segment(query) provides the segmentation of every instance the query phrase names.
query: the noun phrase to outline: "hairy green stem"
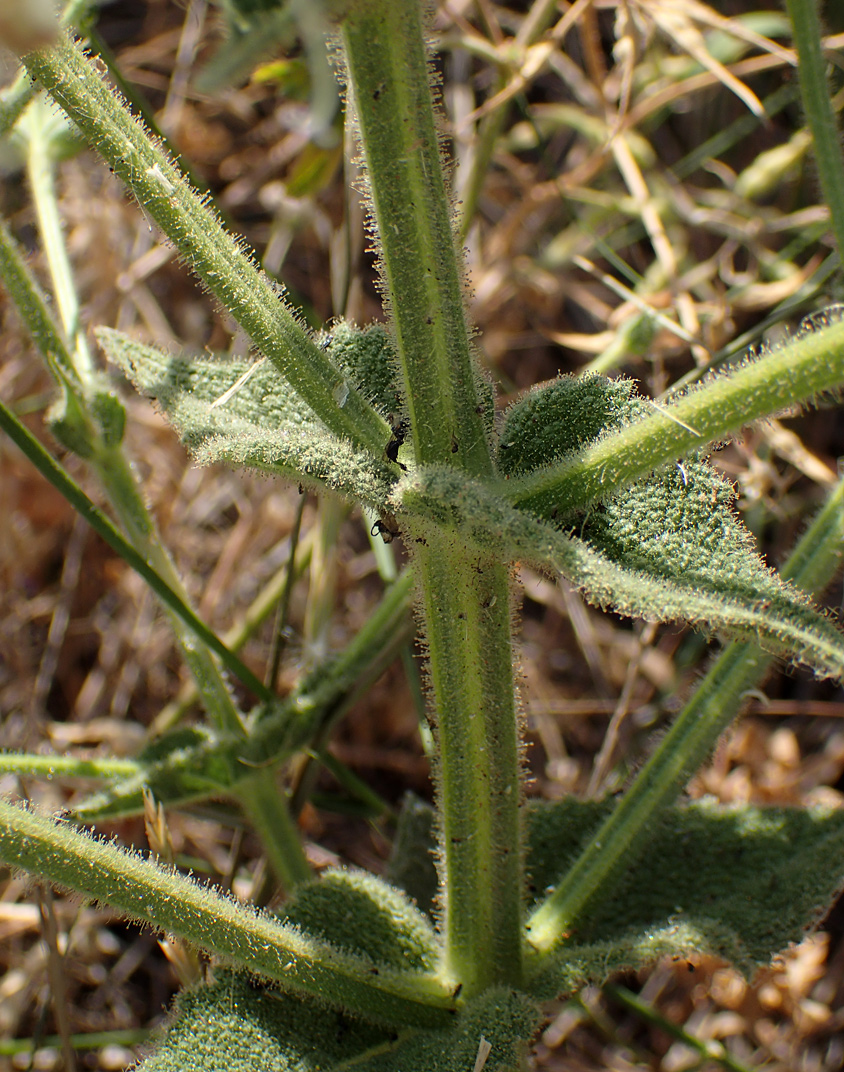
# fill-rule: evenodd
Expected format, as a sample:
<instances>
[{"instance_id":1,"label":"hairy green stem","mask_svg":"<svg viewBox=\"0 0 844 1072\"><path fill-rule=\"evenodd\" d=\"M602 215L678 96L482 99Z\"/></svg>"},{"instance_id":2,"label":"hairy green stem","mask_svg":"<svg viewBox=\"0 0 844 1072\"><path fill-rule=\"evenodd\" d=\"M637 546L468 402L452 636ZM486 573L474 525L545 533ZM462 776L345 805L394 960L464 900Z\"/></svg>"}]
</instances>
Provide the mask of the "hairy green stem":
<instances>
[{"instance_id":1,"label":"hairy green stem","mask_svg":"<svg viewBox=\"0 0 844 1072\"><path fill-rule=\"evenodd\" d=\"M731 643L716 661L632 785L556 889L533 913L527 925L530 944L541 954L548 954L615 890L620 879L646 846L660 812L670 804L702 763L737 714L747 693L756 687L770 668L774 659L752 643ZM823 591L840 563L844 552L844 480L840 482L781 570L782 576L809 591ZM532 958L531 968L537 968L545 961L542 955Z\"/></svg>"},{"instance_id":2,"label":"hairy green stem","mask_svg":"<svg viewBox=\"0 0 844 1072\"><path fill-rule=\"evenodd\" d=\"M52 821L0 800L0 859L92 900L100 902L213 953L231 958L237 965L277 982L285 991L312 996L378 1022L403 1025L443 1026L451 1022L452 994L434 975L403 973L380 966L376 974L370 970L372 965L244 906L181 875L77 831L70 823Z\"/></svg>"},{"instance_id":3,"label":"hairy green stem","mask_svg":"<svg viewBox=\"0 0 844 1072\"><path fill-rule=\"evenodd\" d=\"M66 40L54 47L31 53L22 59L30 73L44 86L123 181L133 190L145 213L155 221L207 287L214 294L330 430L381 457L391 434L387 424L330 360L304 328L286 302L282 292L262 274L241 244L225 231L203 197L198 194L83 55L80 47Z\"/></svg>"},{"instance_id":4,"label":"hairy green stem","mask_svg":"<svg viewBox=\"0 0 844 1072\"><path fill-rule=\"evenodd\" d=\"M818 0L785 0L791 22L794 42L798 57L799 82L804 109L813 140L813 150L824 200L829 208L832 227L839 253L844 257L844 155L842 151L841 138L831 101L831 95L823 52Z\"/></svg>"},{"instance_id":5,"label":"hairy green stem","mask_svg":"<svg viewBox=\"0 0 844 1072\"><path fill-rule=\"evenodd\" d=\"M444 912L445 968L469 996L495 984L519 985L522 974L522 874L519 761L508 572L494 557L464 553L456 541L423 523L413 533L438 737L437 789L440 818L440 897ZM361 0L343 24L343 36L352 101L359 127L389 309L394 327L416 462L454 466L477 477L490 476L492 464L484 419L485 402L468 335L459 266L433 108L421 8L414 1Z\"/></svg>"},{"instance_id":6,"label":"hairy green stem","mask_svg":"<svg viewBox=\"0 0 844 1072\"><path fill-rule=\"evenodd\" d=\"M246 742L229 734L179 750L171 762L167 759L141 766L134 777L124 778L76 810L86 822L109 816L136 814L143 808L142 786L149 785L156 799L168 806L203 796L197 785L206 787L204 794L231 792L258 768L274 766L290 758L297 751L307 749L341 717L367 682L374 680L410 637L409 607L415 579L408 569L388 588L376 609L344 650L311 671L287 699L270 704L251 724ZM216 771L230 759L230 778L226 784L215 783L210 771Z\"/></svg>"},{"instance_id":7,"label":"hairy green stem","mask_svg":"<svg viewBox=\"0 0 844 1072\"><path fill-rule=\"evenodd\" d=\"M91 385L95 372L91 354L84 328L80 320L80 310L60 217L55 180L55 156L59 134L53 108L41 94L31 105L25 118L19 125L25 139L27 172L33 201L36 210L40 233L52 280L54 292L70 354L78 380L86 387Z\"/></svg>"},{"instance_id":8,"label":"hairy green stem","mask_svg":"<svg viewBox=\"0 0 844 1072\"><path fill-rule=\"evenodd\" d=\"M607 435L575 456L527 475L501 482L496 490L517 507L542 515L565 517L568 513L582 509L662 464L671 461L714 440L739 431L744 425L802 402L808 402L820 392L844 384L844 321L832 321L821 329L802 333L758 359L748 361L665 405L654 403L654 414Z\"/></svg>"},{"instance_id":9,"label":"hairy green stem","mask_svg":"<svg viewBox=\"0 0 844 1072\"><path fill-rule=\"evenodd\" d=\"M78 382L76 372L64 339L56 327L41 289L28 267L5 221L0 217L0 278L9 294L30 337L59 382L65 382L69 378Z\"/></svg>"},{"instance_id":10,"label":"hairy green stem","mask_svg":"<svg viewBox=\"0 0 844 1072\"><path fill-rule=\"evenodd\" d=\"M112 506L132 545L149 565L154 573L177 597L183 607L190 609L189 599L171 558L159 540L155 524L146 507L131 467L120 446L100 448L91 460ZM242 733L243 723L228 686L211 652L216 650L203 642L202 634L171 606L170 621L182 657L196 683L204 707L210 719L219 727ZM227 660L237 659L240 680L248 684L258 698L264 699L267 695L263 685L256 692L254 685L258 680L227 647ZM242 676L243 669L249 675L248 683ZM224 646L214 635L220 647ZM190 614L198 620L192 609Z\"/></svg>"},{"instance_id":11,"label":"hairy green stem","mask_svg":"<svg viewBox=\"0 0 844 1072\"><path fill-rule=\"evenodd\" d=\"M68 501L74 509L129 566L139 574L167 607L186 624L199 640L218 656L227 668L260 698L268 701L273 699L258 679L219 639L198 617L114 525L91 501L72 479L4 404L0 401L0 426L19 447L38 470ZM206 683L200 678L198 685L201 692Z\"/></svg>"},{"instance_id":12,"label":"hairy green stem","mask_svg":"<svg viewBox=\"0 0 844 1072\"><path fill-rule=\"evenodd\" d=\"M416 0L362 0L343 24L343 36L353 107L359 127L373 213L377 227L380 258L405 388L405 398L417 462L457 464L477 476L492 472L475 365L469 342L460 272L430 90L430 79L420 7Z\"/></svg>"},{"instance_id":13,"label":"hairy green stem","mask_svg":"<svg viewBox=\"0 0 844 1072\"><path fill-rule=\"evenodd\" d=\"M44 475L125 561L144 577L168 609L177 643L202 695L207 712L217 725L242 733L242 723L226 683L211 653L215 652L226 666L262 699L270 697L259 681L192 611L177 572L157 537L156 528L119 443L107 442L95 416L99 395L109 396L98 383L84 348L71 353L52 319L44 297L4 222L0 219L0 276L14 301L25 326L63 390L66 412L75 416L83 454L93 466L128 537L128 543L71 478L4 406L0 412L2 427ZM66 312L73 323L77 303L66 255L56 250L50 266L58 273L58 286L66 295ZM52 219L53 186L41 178L37 179L47 220ZM52 243L63 248L60 231L52 236ZM117 400L108 398L112 406L120 408ZM42 165L50 167L47 157Z\"/></svg>"},{"instance_id":14,"label":"hairy green stem","mask_svg":"<svg viewBox=\"0 0 844 1072\"><path fill-rule=\"evenodd\" d=\"M98 758L84 759L73 756L61 755L42 755L23 753L0 752L0 773L13 773L50 780L54 778L85 778L90 779L123 778L136 774L139 768L137 761L114 758Z\"/></svg>"},{"instance_id":15,"label":"hairy green stem","mask_svg":"<svg viewBox=\"0 0 844 1072\"><path fill-rule=\"evenodd\" d=\"M507 568L494 558L463 551L448 536L429 529L416 556L429 655L428 674L436 699L437 784L439 820L439 861L448 971L470 995L495 984L518 985L521 979L523 882L522 878L519 758Z\"/></svg>"},{"instance_id":16,"label":"hairy green stem","mask_svg":"<svg viewBox=\"0 0 844 1072\"><path fill-rule=\"evenodd\" d=\"M150 1037L150 1029L138 1028L69 1035L67 1041L75 1050L91 1051L113 1046L131 1047L144 1045ZM15 1039L0 1039L0 1057L13 1057L19 1054L31 1055L35 1047L33 1038L19 1038ZM37 1040L40 1047L58 1049L64 1040L55 1035L44 1035Z\"/></svg>"}]
</instances>

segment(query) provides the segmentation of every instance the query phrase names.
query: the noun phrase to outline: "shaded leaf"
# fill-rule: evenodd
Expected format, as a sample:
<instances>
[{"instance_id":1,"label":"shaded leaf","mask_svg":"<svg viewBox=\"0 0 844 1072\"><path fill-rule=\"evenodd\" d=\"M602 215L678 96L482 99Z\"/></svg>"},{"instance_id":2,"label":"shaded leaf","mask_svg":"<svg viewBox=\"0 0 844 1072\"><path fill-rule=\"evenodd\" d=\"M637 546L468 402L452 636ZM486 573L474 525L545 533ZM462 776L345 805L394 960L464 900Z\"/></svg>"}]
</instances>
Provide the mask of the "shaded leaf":
<instances>
[{"instance_id":1,"label":"shaded leaf","mask_svg":"<svg viewBox=\"0 0 844 1072\"><path fill-rule=\"evenodd\" d=\"M725 808L706 800L667 809L641 857L617 886L532 983L532 989L542 998L571 993L587 983L602 983L614 971L643 967L662 955L708 954L724 958L749 974L796 941L821 920L844 884L844 812L826 809L762 808L746 805ZM537 904L563 877L613 809L613 801L585 802L570 798L554 803L531 801L526 815L528 900ZM428 868L428 880L435 879L432 834L425 843L417 838L417 850ZM412 803L417 826L425 810L433 821L433 809L417 800Z\"/></svg>"},{"instance_id":2,"label":"shaded leaf","mask_svg":"<svg viewBox=\"0 0 844 1072\"><path fill-rule=\"evenodd\" d=\"M217 982L188 991L177 999L174 1015L157 1052L142 1065L145 1072L228 1072L236 1070L292 1072L340 1069L352 1064L365 1072L464 1072L472 1068L482 1039L491 1046L487 1070L515 1070L539 1019L536 1007L525 995L494 989L467 1005L446 1029L393 1032L368 1026L314 1000L285 995L249 981L245 976L221 971ZM441 952L432 925L401 893L371 875L337 870L301 889L285 907L285 921L297 925L303 936L327 940L361 958L397 968L430 971Z\"/></svg>"},{"instance_id":3,"label":"shaded leaf","mask_svg":"<svg viewBox=\"0 0 844 1072\"><path fill-rule=\"evenodd\" d=\"M437 937L428 918L399 890L367 872L337 869L325 872L318 881L308 884L285 906L284 921L295 924L304 932L332 942L336 947L381 964L405 970L432 971L436 969L440 951Z\"/></svg>"},{"instance_id":4,"label":"shaded leaf","mask_svg":"<svg viewBox=\"0 0 844 1072\"><path fill-rule=\"evenodd\" d=\"M681 956L695 951L724 958L748 974L794 942L799 942L826 912L844 883L844 812L825 809L759 808L747 805L725 808L707 800L667 810L645 854L575 935L571 935L540 986L554 992L569 973L599 982L605 977L605 965L628 957L627 967L638 967L653 958L656 949ZM535 896L539 897L562 876L611 809L611 802L587 803L569 800L556 804L534 806L529 821L529 867Z\"/></svg>"},{"instance_id":5,"label":"shaded leaf","mask_svg":"<svg viewBox=\"0 0 844 1072\"><path fill-rule=\"evenodd\" d=\"M435 836L435 817L432 807L411 792L407 792L403 798L387 871L388 880L405 891L421 909L429 914L433 912L438 883L434 858Z\"/></svg>"},{"instance_id":6,"label":"shaded leaf","mask_svg":"<svg viewBox=\"0 0 844 1072\"><path fill-rule=\"evenodd\" d=\"M467 1006L449 1030L387 1033L323 1007L250 984L246 977L223 972L217 982L179 995L172 1020L158 1051L140 1067L145 1072L342 1072L351 1066L362 1072L472 1072L482 1039L491 1046L484 1072L515 1072L538 1021L537 1009L525 996L508 991L491 991Z\"/></svg>"},{"instance_id":7,"label":"shaded leaf","mask_svg":"<svg viewBox=\"0 0 844 1072\"><path fill-rule=\"evenodd\" d=\"M226 793L249 773L239 764L239 750L242 746L242 738L222 734L208 727L180 727L153 742L137 756L137 772L113 780L106 786L77 803L72 811L75 817L85 822L143 813L144 790L148 789L156 801L163 806L171 806Z\"/></svg>"},{"instance_id":8,"label":"shaded leaf","mask_svg":"<svg viewBox=\"0 0 844 1072\"><path fill-rule=\"evenodd\" d=\"M388 1033L353 1020L340 1012L252 984L247 976L222 971L217 982L180 993L169 1025L157 1051L140 1066L146 1072L309 1072L315 1069L329 1069L374 1046L388 1044L391 1037Z\"/></svg>"},{"instance_id":9,"label":"shaded leaf","mask_svg":"<svg viewBox=\"0 0 844 1072\"><path fill-rule=\"evenodd\" d=\"M371 1055L355 1067L368 1072L473 1072L482 1044L490 1047L483 1072L517 1072L523 1068L529 1042L541 1020L537 1006L524 994L503 989L492 989L469 1003L457 1019L453 1029L448 1031L418 1031L401 1040L393 1047Z\"/></svg>"},{"instance_id":10,"label":"shaded leaf","mask_svg":"<svg viewBox=\"0 0 844 1072\"><path fill-rule=\"evenodd\" d=\"M171 806L204 795L224 795L257 769L286 760L296 751L313 745L315 735L326 732L330 724L345 712L344 699L365 678L386 662L408 635L407 613L413 584L412 574L406 570L386 591L381 601L344 650L314 666L288 697L258 707L244 719L247 731L246 738L207 729L179 729L146 747L132 776L116 778L98 794L77 805L76 813L88 821L143 812L143 786L148 784L157 802Z\"/></svg>"},{"instance_id":11,"label":"shaded leaf","mask_svg":"<svg viewBox=\"0 0 844 1072\"><path fill-rule=\"evenodd\" d=\"M297 482L305 482L381 508L393 477L387 459L376 459L331 434L268 361L251 364L237 361L198 359L164 353L110 329L98 329L97 337L110 359L118 365L141 392L156 402L200 464L220 462L260 469Z\"/></svg>"},{"instance_id":12,"label":"shaded leaf","mask_svg":"<svg viewBox=\"0 0 844 1072\"><path fill-rule=\"evenodd\" d=\"M309 743L322 724L320 719L333 696L312 698L304 687L289 698L261 707L251 716L246 716L248 736L229 734L206 727L181 727L163 736L145 748L137 758L138 770L132 776L119 778L75 806L76 817L88 822L142 813L144 786L149 789L158 803L171 808L202 798L229 794L242 781L252 776L256 768L272 762L282 762Z\"/></svg>"},{"instance_id":13,"label":"shaded leaf","mask_svg":"<svg viewBox=\"0 0 844 1072\"><path fill-rule=\"evenodd\" d=\"M633 396L634 381L625 378L613 379L591 374L578 377L572 375L562 376L549 384L533 389L507 410L500 434L498 458L498 467L502 474L509 476L527 472L553 463L595 441L605 429L616 427L633 419L643 408L643 402Z\"/></svg>"},{"instance_id":14,"label":"shaded leaf","mask_svg":"<svg viewBox=\"0 0 844 1072\"><path fill-rule=\"evenodd\" d=\"M367 399L385 416L396 417L402 412L403 406L398 386L400 379L397 358L393 342L385 324L375 322L362 329L341 320L324 337L324 343L333 360L342 368Z\"/></svg>"}]
</instances>

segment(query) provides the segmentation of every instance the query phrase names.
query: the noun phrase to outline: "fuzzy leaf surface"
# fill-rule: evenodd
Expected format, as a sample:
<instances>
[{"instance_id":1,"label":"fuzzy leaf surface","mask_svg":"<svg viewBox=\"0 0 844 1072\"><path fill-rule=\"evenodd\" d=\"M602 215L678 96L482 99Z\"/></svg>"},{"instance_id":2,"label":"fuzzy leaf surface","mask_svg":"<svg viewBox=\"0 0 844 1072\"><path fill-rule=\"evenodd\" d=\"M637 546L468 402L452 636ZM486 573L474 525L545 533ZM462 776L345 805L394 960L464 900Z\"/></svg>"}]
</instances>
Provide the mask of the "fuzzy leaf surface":
<instances>
[{"instance_id":1,"label":"fuzzy leaf surface","mask_svg":"<svg viewBox=\"0 0 844 1072\"><path fill-rule=\"evenodd\" d=\"M832 621L812 606L807 596L769 570L753 550L748 535L728 507L732 496L728 485L701 461L691 461L640 480L568 531L508 504L489 488L450 468L421 469L401 481L392 499L396 516L416 535L430 529L450 531L461 547L467 544L565 576L591 603L624 615L659 621L684 620L697 627L756 642L768 653L810 666L819 676L844 677L844 635Z\"/></svg>"},{"instance_id":2,"label":"fuzzy leaf surface","mask_svg":"<svg viewBox=\"0 0 844 1072\"><path fill-rule=\"evenodd\" d=\"M464 1072L473 1065L482 1035L491 1046L488 1068L514 1070L538 1019L534 1004L523 995L498 989L467 1005L446 1029L390 1031L370 1026L316 1001L271 991L241 975L222 971L217 981L179 995L172 1019L158 1049L142 1066L143 1072L265 1072L305 1072L339 1070L349 1063L368 1072ZM406 971L432 971L441 953L431 922L399 891L365 873L335 870L300 890L285 907L284 922L298 927L305 936L325 940L366 961Z\"/></svg>"},{"instance_id":3,"label":"fuzzy leaf surface","mask_svg":"<svg viewBox=\"0 0 844 1072\"><path fill-rule=\"evenodd\" d=\"M570 993L587 983L601 984L612 971L643 967L662 955L708 954L722 957L749 974L806 933L821 920L844 883L844 812L823 809L724 807L707 800L667 809L642 858L630 868L623 882L599 905L579 932L571 935L552 965L534 978L531 989L543 998ZM526 815L528 898L537 903L565 874L613 808L613 801L585 802L569 798L559 802L531 802ZM415 853L425 862L431 878L435 873L432 833L425 836L421 813L426 807L416 798L404 806L414 809Z\"/></svg>"},{"instance_id":4,"label":"fuzzy leaf surface","mask_svg":"<svg viewBox=\"0 0 844 1072\"><path fill-rule=\"evenodd\" d=\"M283 921L297 926L306 934L333 943L335 947L375 963L407 971L434 972L437 967L439 956L438 938L429 919L410 902L406 895L375 876L361 871L334 869L324 873L320 879L307 885L285 905Z\"/></svg>"},{"instance_id":5,"label":"fuzzy leaf surface","mask_svg":"<svg viewBox=\"0 0 844 1072\"><path fill-rule=\"evenodd\" d=\"M246 719L247 738L205 728L178 729L147 746L138 758L134 774L115 778L99 792L76 806L76 816L91 821L143 812L143 786L149 787L158 803L171 807L203 796L228 794L238 783L253 776L256 770L286 760L296 751L310 746L316 735L326 731L331 722L343 715L345 699L372 673L388 663L409 634L408 611L413 582L412 574L406 570L388 589L381 601L344 650L316 665L286 698L260 706Z\"/></svg>"},{"instance_id":6,"label":"fuzzy leaf surface","mask_svg":"<svg viewBox=\"0 0 844 1072\"><path fill-rule=\"evenodd\" d=\"M330 1070L370 1048L389 1044L389 1034L333 1010L253 984L247 976L222 971L216 982L183 992L178 996L171 1020L157 1050L140 1067L139 1072L264 1072L310 1072L317 1068Z\"/></svg>"},{"instance_id":7,"label":"fuzzy leaf surface","mask_svg":"<svg viewBox=\"0 0 844 1072\"><path fill-rule=\"evenodd\" d=\"M110 329L99 329L97 338L110 359L117 364L140 392L154 400L200 465L224 462L233 466L254 468L381 507L388 492L392 475L387 459L379 460L331 434L302 399L294 393L271 362L248 363L240 361L199 359L167 354Z\"/></svg>"},{"instance_id":8,"label":"fuzzy leaf surface","mask_svg":"<svg viewBox=\"0 0 844 1072\"><path fill-rule=\"evenodd\" d=\"M701 952L726 959L748 974L793 943L799 942L823 917L844 883L844 813L827 809L760 808L747 805L725 808L706 800L668 810L648 849L577 934L571 935L555 960L532 981L535 994L550 994L580 981L601 982L616 967L639 967L665 951L680 956ZM567 801L531 810L529 864L532 887L538 895L556 883L603 820L612 804Z\"/></svg>"},{"instance_id":9,"label":"fuzzy leaf surface","mask_svg":"<svg viewBox=\"0 0 844 1072\"><path fill-rule=\"evenodd\" d=\"M539 1018L534 1005L520 993L493 990L467 1006L448 1030L385 1032L323 1007L251 984L245 976L224 972L215 983L179 994L171 1022L158 1050L139 1067L140 1072L342 1072L351 1066L362 1072L466 1072L473 1068L482 1037L492 1047L485 1068L492 1072L515 1072Z\"/></svg>"},{"instance_id":10,"label":"fuzzy leaf surface","mask_svg":"<svg viewBox=\"0 0 844 1072\"><path fill-rule=\"evenodd\" d=\"M149 789L158 803L166 807L180 806L199 799L229 794L244 780L252 776L256 768L273 762L280 763L308 744L322 724L321 718L327 705L321 697L312 701L304 690L291 700L284 700L258 709L257 715L248 720L246 738L202 727L179 728L151 743L137 756L137 773L116 779L76 806L73 811L77 818L89 822L143 813L143 788Z\"/></svg>"},{"instance_id":11,"label":"fuzzy leaf surface","mask_svg":"<svg viewBox=\"0 0 844 1072\"><path fill-rule=\"evenodd\" d=\"M228 793L247 775L238 758L243 746L243 739L208 728L195 726L178 728L152 743L137 756L135 772L113 780L75 805L73 812L76 818L85 822L94 822L143 812L145 788L161 806L170 807Z\"/></svg>"},{"instance_id":12,"label":"fuzzy leaf surface","mask_svg":"<svg viewBox=\"0 0 844 1072\"><path fill-rule=\"evenodd\" d=\"M584 514L565 519L578 528L579 537L623 568L722 594L727 598L745 597L748 601L793 602L794 596L759 559L751 536L735 512L733 487L704 458L694 455L681 462L658 470L611 494ZM577 378L568 375L527 395L511 409L504 426L499 457L500 468L506 475L529 471L565 457L596 441L606 432L646 416L652 405L634 395L632 382L594 375Z\"/></svg>"}]
</instances>

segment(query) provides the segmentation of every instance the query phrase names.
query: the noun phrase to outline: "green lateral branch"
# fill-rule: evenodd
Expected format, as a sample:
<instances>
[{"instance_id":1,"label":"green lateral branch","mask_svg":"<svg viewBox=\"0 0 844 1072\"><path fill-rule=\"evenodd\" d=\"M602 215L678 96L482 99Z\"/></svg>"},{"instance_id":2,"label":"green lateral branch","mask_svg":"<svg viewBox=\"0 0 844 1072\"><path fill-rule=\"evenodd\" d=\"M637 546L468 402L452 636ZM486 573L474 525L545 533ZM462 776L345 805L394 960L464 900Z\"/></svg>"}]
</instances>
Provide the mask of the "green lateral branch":
<instances>
[{"instance_id":1,"label":"green lateral branch","mask_svg":"<svg viewBox=\"0 0 844 1072\"><path fill-rule=\"evenodd\" d=\"M78 379L65 340L58 330L48 309L46 300L38 284L27 268L21 253L4 220L0 219L0 275L33 342L43 356L59 384L66 379L78 385Z\"/></svg>"},{"instance_id":2,"label":"green lateral branch","mask_svg":"<svg viewBox=\"0 0 844 1072\"><path fill-rule=\"evenodd\" d=\"M744 696L761 682L774 660L754 644L733 642L724 650L623 798L591 840L589 845L549 897L535 910L527 925L529 941L540 955L530 965L537 971L546 959L587 914L594 911L606 891L614 890L624 873L641 854L663 809L670 805L739 712ZM844 543L844 481L840 482L781 570L784 578L813 593L822 592L841 563Z\"/></svg>"},{"instance_id":3,"label":"green lateral branch","mask_svg":"<svg viewBox=\"0 0 844 1072\"><path fill-rule=\"evenodd\" d=\"M55 47L31 53L22 59L30 74L45 87L120 178L131 188L143 209L165 233L206 286L214 294L330 430L381 457L391 434L390 428L313 341L284 300L281 293L257 268L240 243L223 229L215 213L189 183L74 44L66 40Z\"/></svg>"},{"instance_id":4,"label":"green lateral branch","mask_svg":"<svg viewBox=\"0 0 844 1072\"><path fill-rule=\"evenodd\" d=\"M439 760L437 772L441 885L446 939L446 969L469 996L497 984L518 986L521 980L522 882L519 757L512 663L511 630L507 569L493 558L461 550L453 538L431 530L414 560L420 579L429 655L429 675L436 699L436 731Z\"/></svg>"},{"instance_id":5,"label":"green lateral branch","mask_svg":"<svg viewBox=\"0 0 844 1072\"><path fill-rule=\"evenodd\" d=\"M455 242L432 102L421 14L416 0L361 0L344 21L343 35L352 100L360 132L381 262L395 334L417 462L457 464L478 477L489 473L492 467L484 427L475 366L470 347Z\"/></svg>"},{"instance_id":6,"label":"green lateral branch","mask_svg":"<svg viewBox=\"0 0 844 1072\"><path fill-rule=\"evenodd\" d=\"M14 301L20 317L63 391L66 413L73 416L77 441L76 449L92 463L129 538L137 563L128 563L139 570L170 611L175 634L184 659L200 690L206 709L217 725L242 733L242 723L227 686L205 644L196 646L194 636L203 637L188 616L192 615L175 570L158 539L153 522L138 491L135 479L118 443L109 443L102 427L97 428L97 403L109 399L109 392L98 391L95 380L81 381L85 371L77 369L63 337L54 322L44 297L4 221L0 220L0 276ZM97 525L110 525L69 477L15 418L3 409L3 427L35 465L67 497L76 493L93 513L83 515L109 543L109 538ZM212 649L222 656L225 665L251 687L261 684L231 652L223 656L221 641ZM118 542L109 545L125 558L120 548L128 545L115 529L111 534ZM122 407L114 400L111 424L116 416L122 433Z\"/></svg>"},{"instance_id":7,"label":"green lateral branch","mask_svg":"<svg viewBox=\"0 0 844 1072\"><path fill-rule=\"evenodd\" d=\"M422 973L404 973L373 965L245 907L188 878L77 831L70 823L52 821L0 800L0 859L13 866L23 868L86 898L100 902L216 954L231 958L236 964L277 982L287 992L306 994L376 1022L394 1025L444 1026L452 1021L453 997L434 976Z\"/></svg>"},{"instance_id":8,"label":"green lateral branch","mask_svg":"<svg viewBox=\"0 0 844 1072\"><path fill-rule=\"evenodd\" d=\"M541 516L560 516L580 510L655 468L719 438L739 431L743 426L801 402L810 402L818 393L844 384L844 320L796 336L778 349L743 364L670 403L654 407L653 415L606 436L580 454L520 478L502 482L496 490L513 505Z\"/></svg>"},{"instance_id":9,"label":"green lateral branch","mask_svg":"<svg viewBox=\"0 0 844 1072\"><path fill-rule=\"evenodd\" d=\"M78 807L74 813L85 822L139 813L143 808L143 786L148 786L160 802L171 807L197 798L197 785L209 785L209 771L215 771L215 791L222 795L234 790L257 769L278 765L297 751L312 747L315 740L343 715L363 687L364 682L374 680L395 655L396 648L409 639L409 608L415 579L407 568L385 592L383 599L345 649L333 659L313 670L287 699L270 704L251 724L246 741L227 734L188 747L181 743L174 754L149 764L136 763L114 784ZM0 772L6 769L7 758L0 758ZM228 777L221 777L221 768L228 769Z\"/></svg>"},{"instance_id":10,"label":"green lateral branch","mask_svg":"<svg viewBox=\"0 0 844 1072\"><path fill-rule=\"evenodd\" d=\"M64 496L74 509L130 567L140 575L161 600L198 638L204 645L218 656L223 664L260 699L270 703L273 696L246 666L186 604L180 596L167 584L105 515L101 512L6 406L0 402L0 428L9 436L49 482ZM200 691L204 682L199 681Z\"/></svg>"}]
</instances>

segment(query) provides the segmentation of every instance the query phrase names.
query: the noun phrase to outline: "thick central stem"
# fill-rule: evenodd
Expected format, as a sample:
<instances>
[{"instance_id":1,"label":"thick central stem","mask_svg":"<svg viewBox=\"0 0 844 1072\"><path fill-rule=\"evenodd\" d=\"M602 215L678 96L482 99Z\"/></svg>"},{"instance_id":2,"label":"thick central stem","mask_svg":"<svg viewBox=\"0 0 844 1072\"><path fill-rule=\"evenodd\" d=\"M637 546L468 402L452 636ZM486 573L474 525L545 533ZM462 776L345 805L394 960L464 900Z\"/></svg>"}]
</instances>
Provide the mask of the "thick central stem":
<instances>
[{"instance_id":1,"label":"thick central stem","mask_svg":"<svg viewBox=\"0 0 844 1072\"><path fill-rule=\"evenodd\" d=\"M484 423L485 404L467 330L461 278L429 84L429 72L418 3L412 0L357 0L343 27L350 87L370 188L371 205L377 226L380 261L402 375L408 388L405 400L417 462L459 465L476 476L491 475L492 467Z\"/></svg>"},{"instance_id":2,"label":"thick central stem","mask_svg":"<svg viewBox=\"0 0 844 1072\"><path fill-rule=\"evenodd\" d=\"M515 709L508 569L493 558L467 551L459 540L423 519L406 535L414 552L426 635L438 747L437 779L440 845L440 895L445 933L445 969L467 997L495 984L519 986L522 976L522 878L518 722ZM490 406L470 346L460 272L432 102L422 20L416 0L355 0L343 26L349 85L359 130L378 238L380 262L404 387L404 398L416 464L455 467L481 479L493 476L485 409Z\"/></svg>"},{"instance_id":3,"label":"thick central stem","mask_svg":"<svg viewBox=\"0 0 844 1072\"><path fill-rule=\"evenodd\" d=\"M429 676L436 701L437 780L439 827L439 860L447 972L462 984L467 996L495 984L519 985L522 974L522 881L518 723L515 710L507 568L496 561L460 552L447 536L430 534L415 559L420 578L429 654Z\"/></svg>"}]
</instances>

